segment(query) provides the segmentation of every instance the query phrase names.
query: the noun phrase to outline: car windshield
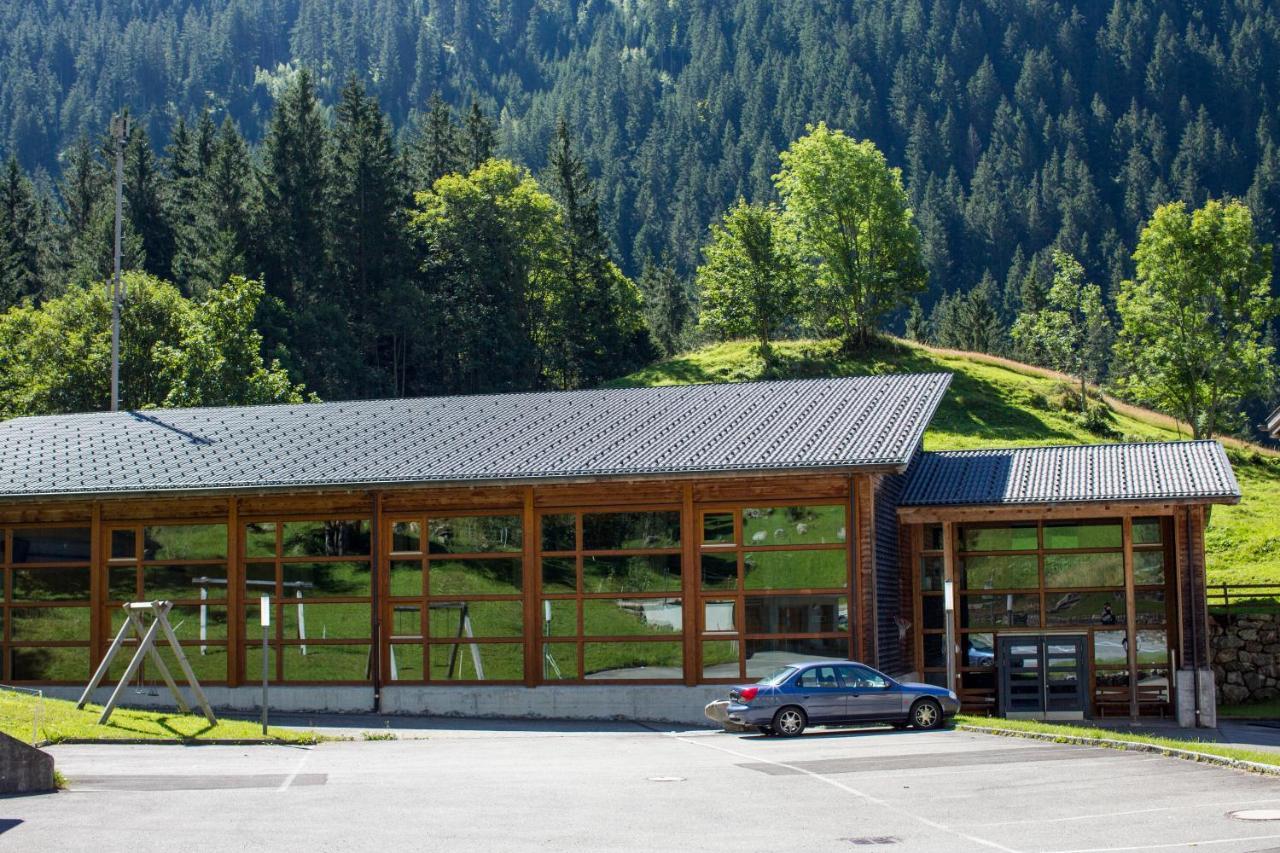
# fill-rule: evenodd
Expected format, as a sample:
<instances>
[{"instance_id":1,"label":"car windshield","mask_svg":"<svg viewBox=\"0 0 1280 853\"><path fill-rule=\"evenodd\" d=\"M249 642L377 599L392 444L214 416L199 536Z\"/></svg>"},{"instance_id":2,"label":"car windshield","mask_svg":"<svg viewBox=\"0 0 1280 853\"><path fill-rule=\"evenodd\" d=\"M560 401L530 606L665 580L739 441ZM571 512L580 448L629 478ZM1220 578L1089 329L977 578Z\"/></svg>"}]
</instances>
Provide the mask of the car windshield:
<instances>
[{"instance_id":1,"label":"car windshield","mask_svg":"<svg viewBox=\"0 0 1280 853\"><path fill-rule=\"evenodd\" d=\"M793 666L785 666L777 669L758 681L757 684L768 685L776 685L783 681L792 673L797 669Z\"/></svg>"}]
</instances>

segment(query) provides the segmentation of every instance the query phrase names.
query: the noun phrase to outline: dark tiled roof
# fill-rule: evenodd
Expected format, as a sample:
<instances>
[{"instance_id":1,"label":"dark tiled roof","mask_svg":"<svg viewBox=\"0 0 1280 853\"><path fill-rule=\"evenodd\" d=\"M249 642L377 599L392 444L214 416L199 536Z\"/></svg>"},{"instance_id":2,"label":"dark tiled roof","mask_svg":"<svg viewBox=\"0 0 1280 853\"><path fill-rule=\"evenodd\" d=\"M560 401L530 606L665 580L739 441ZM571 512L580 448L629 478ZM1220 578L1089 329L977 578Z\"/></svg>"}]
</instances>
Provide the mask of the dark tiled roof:
<instances>
[{"instance_id":1,"label":"dark tiled roof","mask_svg":"<svg viewBox=\"0 0 1280 853\"><path fill-rule=\"evenodd\" d=\"M1241 492L1222 446L1216 441L1088 445L922 453L908 471L902 506L934 506L1199 499L1211 502L1237 501Z\"/></svg>"},{"instance_id":2,"label":"dark tiled roof","mask_svg":"<svg viewBox=\"0 0 1280 853\"><path fill-rule=\"evenodd\" d=\"M723 472L907 466L950 381L950 374L917 374L750 383L273 406L171 410L20 418L0 424L0 497L431 483L465 483Z\"/></svg>"}]
</instances>

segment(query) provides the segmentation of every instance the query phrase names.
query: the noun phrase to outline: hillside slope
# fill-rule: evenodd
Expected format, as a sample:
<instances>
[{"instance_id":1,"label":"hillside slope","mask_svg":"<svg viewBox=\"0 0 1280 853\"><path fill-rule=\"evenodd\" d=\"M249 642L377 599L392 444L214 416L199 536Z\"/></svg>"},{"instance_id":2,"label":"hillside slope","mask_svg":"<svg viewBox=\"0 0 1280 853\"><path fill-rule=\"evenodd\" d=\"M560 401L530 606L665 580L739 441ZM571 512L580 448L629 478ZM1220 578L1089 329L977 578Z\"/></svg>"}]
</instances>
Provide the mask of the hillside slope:
<instances>
[{"instance_id":1,"label":"hillside slope","mask_svg":"<svg viewBox=\"0 0 1280 853\"><path fill-rule=\"evenodd\" d=\"M787 341L776 345L777 363L769 372L749 342L736 341L707 347L651 366L613 384L621 386L648 386L761 379L947 370L954 374L952 385L924 439L928 450L985 448L1040 444L1097 443L1118 438L1133 440L1170 440L1188 437L1170 418L1137 407L1115 404L1114 437L1105 439L1086 430L1060 405L1064 378L1047 370L987 356L934 349L903 342L854 358L840 354L834 341ZM1209 583L1280 583L1280 454L1236 440L1225 443L1245 497L1238 506L1214 507L1207 537Z\"/></svg>"}]
</instances>

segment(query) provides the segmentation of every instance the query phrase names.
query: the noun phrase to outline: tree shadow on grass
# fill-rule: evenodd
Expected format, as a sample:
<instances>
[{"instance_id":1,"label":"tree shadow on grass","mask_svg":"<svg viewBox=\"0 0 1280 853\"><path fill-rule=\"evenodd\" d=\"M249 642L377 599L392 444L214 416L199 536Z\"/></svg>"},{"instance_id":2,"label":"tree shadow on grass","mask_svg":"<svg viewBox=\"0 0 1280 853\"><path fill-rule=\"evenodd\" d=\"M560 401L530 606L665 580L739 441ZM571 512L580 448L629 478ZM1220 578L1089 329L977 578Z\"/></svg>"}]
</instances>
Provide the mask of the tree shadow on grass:
<instances>
[{"instance_id":1,"label":"tree shadow on grass","mask_svg":"<svg viewBox=\"0 0 1280 853\"><path fill-rule=\"evenodd\" d=\"M658 384L702 384L715 381L714 377L692 359L684 358L675 358L651 366L629 376L616 379L606 383L606 387L620 388L649 387Z\"/></svg>"}]
</instances>

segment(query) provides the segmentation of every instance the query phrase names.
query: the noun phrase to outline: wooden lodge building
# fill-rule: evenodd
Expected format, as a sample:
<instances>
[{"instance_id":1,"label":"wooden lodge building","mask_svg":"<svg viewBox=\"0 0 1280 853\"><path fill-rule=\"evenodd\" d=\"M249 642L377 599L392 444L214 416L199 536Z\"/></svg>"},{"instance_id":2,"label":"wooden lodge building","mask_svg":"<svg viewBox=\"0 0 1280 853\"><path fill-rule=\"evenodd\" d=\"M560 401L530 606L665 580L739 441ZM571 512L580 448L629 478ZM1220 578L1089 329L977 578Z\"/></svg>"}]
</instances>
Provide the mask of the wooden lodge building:
<instances>
[{"instance_id":1,"label":"wooden lodge building","mask_svg":"<svg viewBox=\"0 0 1280 853\"><path fill-rule=\"evenodd\" d=\"M121 624L122 602L165 599L188 657L215 705L255 708L263 666L260 600L266 594L273 616L268 639L272 705L279 708L699 720L704 702L793 659L855 658L897 676L950 686L972 710L1021 716L1172 715L1187 725L1215 720L1205 595L1204 532L1211 504L1237 502L1239 488L1221 446L1210 441L925 453L921 439L951 379L946 373L674 387L20 418L0 424L0 680L73 696L82 689Z\"/></svg>"}]
</instances>

